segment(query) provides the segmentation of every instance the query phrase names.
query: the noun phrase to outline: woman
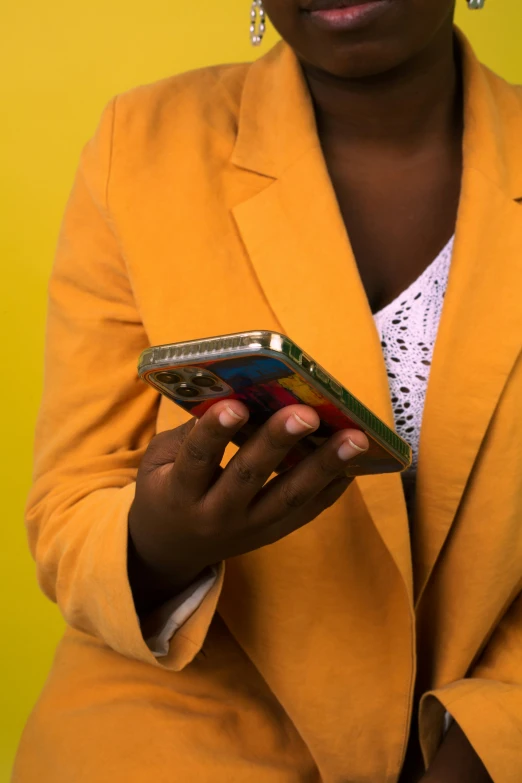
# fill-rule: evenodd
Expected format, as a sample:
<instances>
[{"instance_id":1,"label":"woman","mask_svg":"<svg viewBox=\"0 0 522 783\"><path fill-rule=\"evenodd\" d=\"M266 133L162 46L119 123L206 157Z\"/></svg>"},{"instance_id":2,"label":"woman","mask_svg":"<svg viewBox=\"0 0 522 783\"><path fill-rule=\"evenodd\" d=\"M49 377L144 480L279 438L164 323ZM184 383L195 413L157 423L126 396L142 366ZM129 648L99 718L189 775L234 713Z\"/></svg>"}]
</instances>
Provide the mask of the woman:
<instances>
[{"instance_id":1,"label":"woman","mask_svg":"<svg viewBox=\"0 0 522 783\"><path fill-rule=\"evenodd\" d=\"M65 218L50 290L46 385L37 437L36 476L28 507L29 536L44 591L59 603L68 625L48 683L23 736L14 781L221 781L358 783L519 781L522 777L522 493L521 412L522 94L479 64L466 41L453 30L454 0L266 0L253 11L266 13L285 41L255 64L207 69L136 90L113 101L85 151ZM368 443L362 432L340 432L314 456L260 491L290 445L317 426L315 411L302 406L284 409L217 472L225 448L249 414L239 402L216 404L196 426L136 378L136 359L145 346L248 329L275 329L287 333L387 422L411 439L416 458L402 485L400 476L367 476L349 484L345 464ZM253 24L254 43L263 29Z\"/></svg>"}]
</instances>

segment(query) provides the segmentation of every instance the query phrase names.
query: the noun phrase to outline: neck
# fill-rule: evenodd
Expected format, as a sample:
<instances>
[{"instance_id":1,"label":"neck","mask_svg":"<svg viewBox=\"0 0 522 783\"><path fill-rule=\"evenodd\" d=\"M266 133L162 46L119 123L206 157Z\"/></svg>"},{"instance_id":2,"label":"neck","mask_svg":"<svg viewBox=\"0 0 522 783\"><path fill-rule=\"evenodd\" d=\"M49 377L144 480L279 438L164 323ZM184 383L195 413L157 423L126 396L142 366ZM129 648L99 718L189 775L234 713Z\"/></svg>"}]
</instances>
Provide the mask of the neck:
<instances>
[{"instance_id":1,"label":"neck","mask_svg":"<svg viewBox=\"0 0 522 783\"><path fill-rule=\"evenodd\" d=\"M416 146L442 134L456 139L462 124L462 103L459 99L459 79L452 28L443 28L427 48L393 70L375 76L357 79L341 79L302 63L315 108L319 134L323 142L350 144L379 144L394 149Z\"/></svg>"}]
</instances>

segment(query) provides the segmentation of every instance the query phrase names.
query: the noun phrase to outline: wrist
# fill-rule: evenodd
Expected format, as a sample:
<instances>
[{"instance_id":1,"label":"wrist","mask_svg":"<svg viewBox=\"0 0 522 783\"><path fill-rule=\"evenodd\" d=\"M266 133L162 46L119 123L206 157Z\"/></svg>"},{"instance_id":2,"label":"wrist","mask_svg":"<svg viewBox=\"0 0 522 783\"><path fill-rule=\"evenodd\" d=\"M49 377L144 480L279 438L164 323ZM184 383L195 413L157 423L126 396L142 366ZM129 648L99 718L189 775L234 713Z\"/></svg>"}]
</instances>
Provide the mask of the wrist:
<instances>
[{"instance_id":1,"label":"wrist","mask_svg":"<svg viewBox=\"0 0 522 783\"><path fill-rule=\"evenodd\" d=\"M186 562L178 564L174 562L170 563L168 568L163 569L149 563L138 550L130 533L128 539L128 548L127 565L129 582L133 596L135 606L138 617L142 620L163 604L182 593L201 576L201 575L209 566L190 564Z\"/></svg>"}]
</instances>

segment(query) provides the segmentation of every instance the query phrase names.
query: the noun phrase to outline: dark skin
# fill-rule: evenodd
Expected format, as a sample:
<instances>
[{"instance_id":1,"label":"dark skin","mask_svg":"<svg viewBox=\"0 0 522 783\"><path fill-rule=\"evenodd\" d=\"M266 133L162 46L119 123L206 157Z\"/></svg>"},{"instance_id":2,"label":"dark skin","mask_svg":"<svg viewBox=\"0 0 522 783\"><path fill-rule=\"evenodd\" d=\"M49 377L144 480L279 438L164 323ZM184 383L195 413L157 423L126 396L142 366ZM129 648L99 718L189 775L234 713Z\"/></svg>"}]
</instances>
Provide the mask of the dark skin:
<instances>
[{"instance_id":1,"label":"dark skin","mask_svg":"<svg viewBox=\"0 0 522 783\"><path fill-rule=\"evenodd\" d=\"M386 13L357 30L328 30L312 21L309 12L318 0L265 0L266 10L276 28L298 54L316 110L317 125L325 159L372 311L376 311L393 299L425 269L454 233L462 172L462 104L452 28L455 0L386 0ZM206 567L277 541L315 518L342 495L350 483L345 475L350 458L368 447L366 436L354 430L339 433L294 469L268 482L270 475L295 443L319 425L316 412L302 405L280 411L239 450L223 471L219 467L226 446L248 419L248 410L236 400L216 404L201 419L155 437L146 452L137 477L136 498L129 516L129 577L138 613L142 617L193 582ZM425 775L414 731L400 783L486 783L490 778L459 726L452 726L430 770Z\"/></svg>"},{"instance_id":2,"label":"dark skin","mask_svg":"<svg viewBox=\"0 0 522 783\"><path fill-rule=\"evenodd\" d=\"M430 52L432 85L421 84L416 70L407 91L401 76L383 93L383 105L372 117L365 93L357 93L351 101L363 115L361 126L354 121L355 114L346 117L346 107L340 116L333 113L346 88L337 83L329 86L314 69L307 69L308 81L314 97L323 152L365 289L373 312L377 311L394 299L420 275L453 235L459 198L462 150L458 131L461 120L460 108L455 99L457 76L451 64L451 49L447 59L437 62ZM394 112L394 105L416 102L420 122L413 127L411 115ZM340 124L347 120L348 131L343 135ZM384 129L386 135L379 144L378 138Z\"/></svg>"},{"instance_id":3,"label":"dark skin","mask_svg":"<svg viewBox=\"0 0 522 783\"><path fill-rule=\"evenodd\" d=\"M354 32L327 31L315 25L305 9L314 8L314 0L268 0L264 4L275 26L299 55L315 106L319 135L328 168L372 310L377 311L407 288L438 254L454 233L460 190L462 163L462 104L454 52L453 26L454 0L394 0L378 21Z\"/></svg>"}]
</instances>

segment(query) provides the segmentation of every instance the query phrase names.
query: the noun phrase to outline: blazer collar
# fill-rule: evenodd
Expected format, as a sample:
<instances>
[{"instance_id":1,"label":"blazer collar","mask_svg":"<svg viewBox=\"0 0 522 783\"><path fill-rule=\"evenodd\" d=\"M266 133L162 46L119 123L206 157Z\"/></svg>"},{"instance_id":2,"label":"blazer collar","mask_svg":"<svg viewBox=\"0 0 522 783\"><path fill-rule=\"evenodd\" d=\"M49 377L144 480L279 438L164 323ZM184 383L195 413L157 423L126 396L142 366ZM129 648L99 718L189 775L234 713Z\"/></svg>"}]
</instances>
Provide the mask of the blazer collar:
<instances>
[{"instance_id":1,"label":"blazer collar","mask_svg":"<svg viewBox=\"0 0 522 783\"><path fill-rule=\"evenodd\" d=\"M522 92L509 85L478 62L465 38L459 34L463 54L465 111L464 168L452 266L428 386L421 437L417 480L418 506L412 545L416 594L419 603L446 545L450 543L451 530L472 483L472 474L508 378L522 348L522 205L522 152ZM472 524L484 524L485 519L475 519Z\"/></svg>"},{"instance_id":2,"label":"blazer collar","mask_svg":"<svg viewBox=\"0 0 522 783\"><path fill-rule=\"evenodd\" d=\"M514 87L479 62L469 42L461 32L457 30L457 36L460 43L463 59L465 114L464 156L466 166L474 168L499 187L506 195L514 200L520 200L522 196L522 100L522 89Z\"/></svg>"},{"instance_id":3,"label":"blazer collar","mask_svg":"<svg viewBox=\"0 0 522 783\"><path fill-rule=\"evenodd\" d=\"M276 179L306 151L319 145L312 103L300 65L293 51L284 42L280 42L264 57L252 64L245 81L241 103L238 131L232 162L239 167Z\"/></svg>"}]
</instances>

